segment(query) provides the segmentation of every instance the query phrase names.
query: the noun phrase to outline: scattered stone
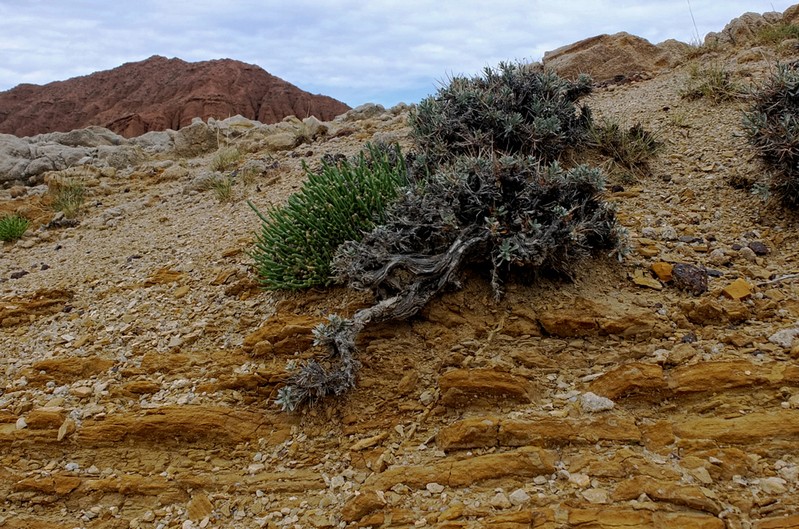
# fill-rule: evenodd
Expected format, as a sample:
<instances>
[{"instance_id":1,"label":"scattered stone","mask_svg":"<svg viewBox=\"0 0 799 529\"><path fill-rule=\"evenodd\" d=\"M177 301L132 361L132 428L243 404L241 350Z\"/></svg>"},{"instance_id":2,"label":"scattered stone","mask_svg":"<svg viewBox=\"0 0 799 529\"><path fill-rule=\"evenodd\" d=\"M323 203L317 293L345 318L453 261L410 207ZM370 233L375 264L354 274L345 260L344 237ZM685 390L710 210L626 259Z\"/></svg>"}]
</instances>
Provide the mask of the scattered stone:
<instances>
[{"instance_id":1,"label":"scattered stone","mask_svg":"<svg viewBox=\"0 0 799 529\"><path fill-rule=\"evenodd\" d=\"M580 404L582 409L590 413L596 413L613 409L615 407L615 403L610 399L595 394L591 392L587 392L580 395Z\"/></svg>"},{"instance_id":2,"label":"scattered stone","mask_svg":"<svg viewBox=\"0 0 799 529\"><path fill-rule=\"evenodd\" d=\"M697 354L697 350L689 343L680 343L672 348L668 353L666 362L670 365L679 365L687 362Z\"/></svg>"},{"instance_id":3,"label":"scattered stone","mask_svg":"<svg viewBox=\"0 0 799 529\"><path fill-rule=\"evenodd\" d=\"M196 521L200 521L206 517L211 515L213 511L213 505L209 499L208 496L202 493L195 493L192 497L187 506L187 515L190 520Z\"/></svg>"},{"instance_id":4,"label":"scattered stone","mask_svg":"<svg viewBox=\"0 0 799 529\"><path fill-rule=\"evenodd\" d=\"M683 263L679 263L673 266L672 272L674 285L678 288L686 291L698 296L708 290L708 276L707 271L703 268L695 265Z\"/></svg>"},{"instance_id":5,"label":"scattered stone","mask_svg":"<svg viewBox=\"0 0 799 529\"><path fill-rule=\"evenodd\" d=\"M19 417L16 422L16 429L20 430L28 427L28 425L24 417Z\"/></svg>"},{"instance_id":6,"label":"scattered stone","mask_svg":"<svg viewBox=\"0 0 799 529\"><path fill-rule=\"evenodd\" d=\"M83 386L79 386L71 389L69 393L80 399L84 399L89 397L93 394L93 390L91 387Z\"/></svg>"},{"instance_id":7,"label":"scattered stone","mask_svg":"<svg viewBox=\"0 0 799 529\"><path fill-rule=\"evenodd\" d=\"M525 490L519 488L512 492L508 497L509 501L513 506L517 506L522 505L529 501L530 497Z\"/></svg>"},{"instance_id":8,"label":"scattered stone","mask_svg":"<svg viewBox=\"0 0 799 529\"><path fill-rule=\"evenodd\" d=\"M498 492L491 499L488 503L492 506L499 509L506 509L512 507L512 504L509 499L507 495L503 492Z\"/></svg>"},{"instance_id":9,"label":"scattered stone","mask_svg":"<svg viewBox=\"0 0 799 529\"><path fill-rule=\"evenodd\" d=\"M751 285L741 278L738 278L732 283L728 285L722 290L722 294L730 299L738 301L748 299L752 294L752 289Z\"/></svg>"},{"instance_id":10,"label":"scattered stone","mask_svg":"<svg viewBox=\"0 0 799 529\"><path fill-rule=\"evenodd\" d=\"M592 504L606 504L610 502L610 496L609 492L603 489L595 488L591 488L581 492L582 497Z\"/></svg>"},{"instance_id":11,"label":"scattered stone","mask_svg":"<svg viewBox=\"0 0 799 529\"><path fill-rule=\"evenodd\" d=\"M445 487L437 483L432 482L434 483L430 483L426 484L425 488L430 492L434 494L441 494L445 489Z\"/></svg>"},{"instance_id":12,"label":"scattered stone","mask_svg":"<svg viewBox=\"0 0 799 529\"><path fill-rule=\"evenodd\" d=\"M787 491L786 481L782 478L778 477L770 477L764 478L759 480L759 485L762 491L768 494L772 494L777 495L785 494Z\"/></svg>"},{"instance_id":13,"label":"scattered stone","mask_svg":"<svg viewBox=\"0 0 799 529\"><path fill-rule=\"evenodd\" d=\"M637 285L646 287L651 288L657 290L662 290L663 286L658 280L651 277L648 273L646 274L640 269L634 272L633 278L633 282Z\"/></svg>"},{"instance_id":14,"label":"scattered stone","mask_svg":"<svg viewBox=\"0 0 799 529\"><path fill-rule=\"evenodd\" d=\"M753 241L748 244L748 248L752 250L757 256L764 256L768 254L769 250L767 246L762 242L758 241Z\"/></svg>"},{"instance_id":15,"label":"scattered stone","mask_svg":"<svg viewBox=\"0 0 799 529\"><path fill-rule=\"evenodd\" d=\"M672 274L673 270L673 265L667 262L659 261L661 262L656 262L651 265L651 269L656 275L660 281L666 282L670 282L673 278Z\"/></svg>"},{"instance_id":16,"label":"scattered stone","mask_svg":"<svg viewBox=\"0 0 799 529\"><path fill-rule=\"evenodd\" d=\"M799 326L781 330L776 332L769 336L769 341L785 349L791 349L793 343L796 338L799 337Z\"/></svg>"}]
</instances>

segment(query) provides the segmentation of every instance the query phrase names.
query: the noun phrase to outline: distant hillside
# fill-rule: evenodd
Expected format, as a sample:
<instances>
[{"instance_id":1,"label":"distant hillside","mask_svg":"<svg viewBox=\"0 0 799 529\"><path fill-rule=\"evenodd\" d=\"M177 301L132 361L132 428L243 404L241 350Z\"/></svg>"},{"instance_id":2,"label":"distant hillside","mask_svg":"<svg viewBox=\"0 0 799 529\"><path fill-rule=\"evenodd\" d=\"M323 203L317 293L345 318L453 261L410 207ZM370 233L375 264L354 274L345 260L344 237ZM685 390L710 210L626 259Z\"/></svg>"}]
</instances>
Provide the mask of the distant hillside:
<instances>
[{"instance_id":1,"label":"distant hillside","mask_svg":"<svg viewBox=\"0 0 799 529\"><path fill-rule=\"evenodd\" d=\"M266 123L278 122L290 114L301 118L313 115L325 121L347 111L350 107L328 96L310 94L256 66L229 59L190 63L179 59L154 56L143 61L124 64L113 69L44 85L23 84L0 94L0 132L24 136L56 131L68 131L98 124L126 137L137 136L149 131L180 128L190 123L193 118L226 118L237 114Z\"/></svg>"}]
</instances>

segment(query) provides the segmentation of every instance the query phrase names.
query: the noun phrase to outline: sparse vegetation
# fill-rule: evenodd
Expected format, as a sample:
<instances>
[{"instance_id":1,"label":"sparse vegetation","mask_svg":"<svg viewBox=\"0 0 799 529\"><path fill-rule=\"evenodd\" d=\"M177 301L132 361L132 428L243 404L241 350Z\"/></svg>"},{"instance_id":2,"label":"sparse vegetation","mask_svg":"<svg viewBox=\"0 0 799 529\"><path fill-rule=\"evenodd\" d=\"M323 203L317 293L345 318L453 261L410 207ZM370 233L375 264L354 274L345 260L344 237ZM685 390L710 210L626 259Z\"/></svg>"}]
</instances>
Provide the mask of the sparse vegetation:
<instances>
[{"instance_id":1,"label":"sparse vegetation","mask_svg":"<svg viewBox=\"0 0 799 529\"><path fill-rule=\"evenodd\" d=\"M236 147L231 147L229 148L224 148L219 150L212 160L210 166L211 170L219 172L225 172L233 169L241 162L242 156L241 152Z\"/></svg>"},{"instance_id":2,"label":"sparse vegetation","mask_svg":"<svg viewBox=\"0 0 799 529\"><path fill-rule=\"evenodd\" d=\"M623 128L617 120L606 119L599 123L593 123L589 135L589 144L604 155L609 157L614 165L630 176L635 177L647 174L649 170L648 164L650 159L658 152L660 145L653 133L647 130L639 123L627 129Z\"/></svg>"},{"instance_id":3,"label":"sparse vegetation","mask_svg":"<svg viewBox=\"0 0 799 529\"><path fill-rule=\"evenodd\" d=\"M757 32L756 39L756 43L763 45L779 45L784 41L790 39L799 39L799 25L781 22L776 24L771 24L764 26Z\"/></svg>"},{"instance_id":4,"label":"sparse vegetation","mask_svg":"<svg viewBox=\"0 0 799 529\"><path fill-rule=\"evenodd\" d=\"M763 159L772 169L770 187L771 195L777 198L785 205L794 209L799 207L799 70L793 66L780 64L764 84L753 91L751 108L744 113L743 126L750 142Z\"/></svg>"},{"instance_id":5,"label":"sparse vegetation","mask_svg":"<svg viewBox=\"0 0 799 529\"><path fill-rule=\"evenodd\" d=\"M21 238L27 230L30 224L28 220L23 217L16 215L7 215L0 218L0 240L8 242L9 241L14 241Z\"/></svg>"},{"instance_id":6,"label":"sparse vegetation","mask_svg":"<svg viewBox=\"0 0 799 529\"><path fill-rule=\"evenodd\" d=\"M316 344L328 347L331 356L323 362L313 360L293 370L277 401L287 411L300 404L353 388L358 362L355 357L355 338L368 322L409 318L447 287L459 283L461 271L470 264L488 268L495 297L501 297L506 276L513 271L534 276L545 271L569 275L578 261L595 254L621 254L624 238L612 208L601 200L604 182L602 171L584 165L565 170L557 161L567 149L586 144L591 119L589 109L576 105L579 98L590 91L591 80L584 77L572 84L551 73L536 72L523 65L502 64L498 70L487 69L482 78L455 78L435 95L424 100L410 118L419 158L414 166L422 171L406 192L386 212L381 223L362 238L344 238L335 255L333 267L337 278L354 288L373 292L378 303L356 312L350 320L333 315L315 330Z\"/></svg>"},{"instance_id":7,"label":"sparse vegetation","mask_svg":"<svg viewBox=\"0 0 799 529\"><path fill-rule=\"evenodd\" d=\"M232 175L215 175L210 181L210 187L213 191L218 201L221 203L232 202L234 195L233 191L234 179Z\"/></svg>"},{"instance_id":8,"label":"sparse vegetation","mask_svg":"<svg viewBox=\"0 0 799 529\"><path fill-rule=\"evenodd\" d=\"M742 89L733 81L730 72L721 64L713 64L702 67L695 63L690 68L688 80L681 94L684 99L705 99L715 104L741 97L743 93Z\"/></svg>"},{"instance_id":9,"label":"sparse vegetation","mask_svg":"<svg viewBox=\"0 0 799 529\"><path fill-rule=\"evenodd\" d=\"M250 204L262 220L262 227L253 255L263 287L270 289L299 289L332 283L331 264L336 248L345 241L358 240L378 222L382 221L385 208L397 196L400 187L407 184L407 173L404 160L397 147L394 151L370 146L367 155L362 153L356 161L347 161L334 165L324 164L319 172L307 171L308 179L300 191L289 197L287 205L271 207L263 214Z\"/></svg>"},{"instance_id":10,"label":"sparse vegetation","mask_svg":"<svg viewBox=\"0 0 799 529\"><path fill-rule=\"evenodd\" d=\"M64 177L61 178L53 179L48 185L48 193L53 210L62 212L67 219L75 218L78 214L84 203L86 195L86 188L80 180Z\"/></svg>"}]
</instances>

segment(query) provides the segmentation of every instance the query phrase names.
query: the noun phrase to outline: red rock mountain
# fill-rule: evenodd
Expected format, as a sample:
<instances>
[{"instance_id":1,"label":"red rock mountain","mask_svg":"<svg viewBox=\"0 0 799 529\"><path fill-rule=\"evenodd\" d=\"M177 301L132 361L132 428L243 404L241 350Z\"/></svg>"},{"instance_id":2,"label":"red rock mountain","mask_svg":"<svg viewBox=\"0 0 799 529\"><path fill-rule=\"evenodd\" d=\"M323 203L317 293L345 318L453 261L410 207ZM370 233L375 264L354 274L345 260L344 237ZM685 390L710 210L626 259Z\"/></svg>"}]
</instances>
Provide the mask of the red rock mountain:
<instances>
[{"instance_id":1,"label":"red rock mountain","mask_svg":"<svg viewBox=\"0 0 799 529\"><path fill-rule=\"evenodd\" d=\"M154 56L143 61L128 63L113 69L44 85L24 84L0 93L0 132L24 136L56 131L68 131L98 124L126 137L133 137L152 130L178 129L190 123L194 117L223 119L237 114L266 123L274 123L292 114L302 118L312 115L322 120L328 120L349 110L349 106L328 96L310 94L254 65L228 59L190 63L179 59Z\"/></svg>"}]
</instances>

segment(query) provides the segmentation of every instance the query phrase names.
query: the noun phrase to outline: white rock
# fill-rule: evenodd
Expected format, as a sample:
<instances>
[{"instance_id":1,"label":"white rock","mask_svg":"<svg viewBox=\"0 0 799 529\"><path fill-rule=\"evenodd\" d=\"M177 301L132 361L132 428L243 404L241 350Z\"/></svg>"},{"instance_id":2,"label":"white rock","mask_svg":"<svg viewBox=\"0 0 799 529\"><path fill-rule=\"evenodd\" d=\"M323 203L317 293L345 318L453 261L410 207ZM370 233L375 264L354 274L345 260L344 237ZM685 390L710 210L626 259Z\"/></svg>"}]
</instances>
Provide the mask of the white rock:
<instances>
[{"instance_id":1,"label":"white rock","mask_svg":"<svg viewBox=\"0 0 799 529\"><path fill-rule=\"evenodd\" d=\"M24 417L19 417L16 422L16 429L20 429L19 430L27 428L27 423Z\"/></svg>"},{"instance_id":2,"label":"white rock","mask_svg":"<svg viewBox=\"0 0 799 529\"><path fill-rule=\"evenodd\" d=\"M510 494L508 498L511 504L515 506L521 505L525 503L530 500L530 496L524 490L520 488L521 489L517 489Z\"/></svg>"},{"instance_id":3,"label":"white rock","mask_svg":"<svg viewBox=\"0 0 799 529\"><path fill-rule=\"evenodd\" d=\"M764 492L768 494L783 494L787 491L786 482L784 479L777 477L768 477L760 480L759 484L761 489Z\"/></svg>"},{"instance_id":4,"label":"white rock","mask_svg":"<svg viewBox=\"0 0 799 529\"><path fill-rule=\"evenodd\" d=\"M496 508L501 508L503 509L510 508L512 505L506 494L502 492L498 492L490 501L490 505Z\"/></svg>"},{"instance_id":5,"label":"white rock","mask_svg":"<svg viewBox=\"0 0 799 529\"><path fill-rule=\"evenodd\" d=\"M444 486L434 482L433 483L429 483L426 485L426 489L430 492L434 494L439 494L443 492L445 488Z\"/></svg>"},{"instance_id":6,"label":"white rock","mask_svg":"<svg viewBox=\"0 0 799 529\"><path fill-rule=\"evenodd\" d=\"M588 475L580 473L573 473L568 478L569 482L574 484L581 488L587 488L590 484L590 478Z\"/></svg>"},{"instance_id":7,"label":"white rock","mask_svg":"<svg viewBox=\"0 0 799 529\"><path fill-rule=\"evenodd\" d=\"M265 469L265 465L261 463L253 463L248 466L247 471L249 474L253 475L264 470Z\"/></svg>"},{"instance_id":8,"label":"white rock","mask_svg":"<svg viewBox=\"0 0 799 529\"><path fill-rule=\"evenodd\" d=\"M610 399L595 394L591 392L587 392L580 396L580 404L583 410L592 413L600 412L610 410L615 407L615 403Z\"/></svg>"},{"instance_id":9,"label":"white rock","mask_svg":"<svg viewBox=\"0 0 799 529\"><path fill-rule=\"evenodd\" d=\"M595 504L605 504L609 503L609 493L603 489L592 488L582 492L582 496L589 502Z\"/></svg>"},{"instance_id":10,"label":"white rock","mask_svg":"<svg viewBox=\"0 0 799 529\"><path fill-rule=\"evenodd\" d=\"M799 480L799 468L795 465L786 465L778 470L779 475L788 482L795 483Z\"/></svg>"},{"instance_id":11,"label":"white rock","mask_svg":"<svg viewBox=\"0 0 799 529\"><path fill-rule=\"evenodd\" d=\"M794 340L799 334L799 327L792 327L794 328L784 329L776 332L769 337L769 341L785 349L790 349Z\"/></svg>"}]
</instances>

